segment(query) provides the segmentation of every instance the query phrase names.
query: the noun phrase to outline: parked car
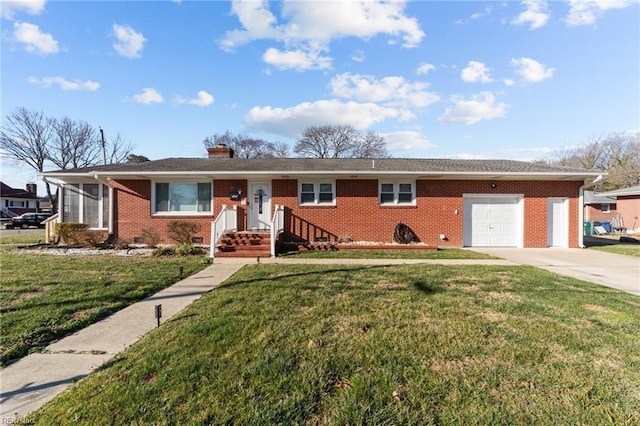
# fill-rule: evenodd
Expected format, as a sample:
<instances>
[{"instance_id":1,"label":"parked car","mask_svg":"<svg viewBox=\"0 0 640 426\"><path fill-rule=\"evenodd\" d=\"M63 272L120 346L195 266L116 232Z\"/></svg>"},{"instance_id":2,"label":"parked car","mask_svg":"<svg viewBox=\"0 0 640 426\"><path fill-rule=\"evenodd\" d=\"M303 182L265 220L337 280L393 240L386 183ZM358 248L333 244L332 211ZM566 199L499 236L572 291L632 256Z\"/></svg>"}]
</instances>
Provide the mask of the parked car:
<instances>
[{"instance_id":1,"label":"parked car","mask_svg":"<svg viewBox=\"0 0 640 426\"><path fill-rule=\"evenodd\" d=\"M17 217L11 218L10 222L5 224L5 228L8 229L20 228L25 229L29 228L30 226L34 226L40 228L44 228L43 221L49 218L52 215L48 213L26 213L22 215Z\"/></svg>"}]
</instances>

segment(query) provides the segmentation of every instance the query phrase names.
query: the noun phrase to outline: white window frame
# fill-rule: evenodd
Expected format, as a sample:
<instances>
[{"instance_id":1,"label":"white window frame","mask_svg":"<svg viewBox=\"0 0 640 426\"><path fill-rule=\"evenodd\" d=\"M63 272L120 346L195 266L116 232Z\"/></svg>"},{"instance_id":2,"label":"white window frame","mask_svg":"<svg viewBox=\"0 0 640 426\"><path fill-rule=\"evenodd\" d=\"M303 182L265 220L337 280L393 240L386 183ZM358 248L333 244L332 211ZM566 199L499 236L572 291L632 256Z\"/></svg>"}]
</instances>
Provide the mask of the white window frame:
<instances>
[{"instance_id":1,"label":"white window frame","mask_svg":"<svg viewBox=\"0 0 640 426\"><path fill-rule=\"evenodd\" d=\"M25 200L9 200L8 205L9 203L8 207L13 208L28 208L29 203Z\"/></svg>"},{"instance_id":2,"label":"white window frame","mask_svg":"<svg viewBox=\"0 0 640 426\"><path fill-rule=\"evenodd\" d=\"M336 185L335 180L306 180L304 181L298 181L298 205L303 206L336 206ZM332 200L329 202L323 201L322 203L320 200L320 184L331 184L332 190ZM303 184L312 184L314 189L313 192L314 198L313 202L302 202L302 188Z\"/></svg>"},{"instance_id":3,"label":"white window frame","mask_svg":"<svg viewBox=\"0 0 640 426\"><path fill-rule=\"evenodd\" d=\"M611 211L611 204L609 203L603 203L601 204L600 205L600 209L601 213L605 214L609 214ZM605 207L606 205L606 209Z\"/></svg>"},{"instance_id":4,"label":"white window frame","mask_svg":"<svg viewBox=\"0 0 640 426\"><path fill-rule=\"evenodd\" d=\"M79 196L78 205L78 223L84 223L84 208L85 194L84 185L98 185L98 227L91 227L88 229L99 230L103 230L108 229L108 216L105 224L103 212L104 206L104 191L109 191L109 188L104 184L97 182L86 182L84 183L78 183L78 192ZM68 187L76 184L66 184L62 191L69 191ZM62 221L66 221L65 216Z\"/></svg>"},{"instance_id":5,"label":"white window frame","mask_svg":"<svg viewBox=\"0 0 640 426\"><path fill-rule=\"evenodd\" d=\"M213 181L191 181L169 180L158 180L156 181L152 181L151 193L151 212L152 216L212 216L214 207L213 205L214 197L214 192ZM157 184L163 184L161 183L176 184L210 184L211 190L210 210L206 211L156 211L156 188Z\"/></svg>"},{"instance_id":6,"label":"white window frame","mask_svg":"<svg viewBox=\"0 0 640 426\"><path fill-rule=\"evenodd\" d=\"M379 181L378 194L378 202L379 206L416 206L416 181ZM400 190L400 186L406 184L411 185L411 202L400 202L399 199ZM383 203L381 199L382 193L382 185L393 185L393 202L387 202Z\"/></svg>"}]
</instances>

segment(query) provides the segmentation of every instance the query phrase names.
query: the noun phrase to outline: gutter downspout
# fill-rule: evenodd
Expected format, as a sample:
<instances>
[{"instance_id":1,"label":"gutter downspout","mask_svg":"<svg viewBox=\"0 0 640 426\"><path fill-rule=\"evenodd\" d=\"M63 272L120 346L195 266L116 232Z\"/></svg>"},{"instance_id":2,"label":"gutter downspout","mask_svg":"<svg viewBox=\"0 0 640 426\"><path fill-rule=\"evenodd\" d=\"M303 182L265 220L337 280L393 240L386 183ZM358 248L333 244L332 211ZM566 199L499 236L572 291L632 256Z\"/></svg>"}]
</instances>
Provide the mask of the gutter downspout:
<instances>
[{"instance_id":1,"label":"gutter downspout","mask_svg":"<svg viewBox=\"0 0 640 426\"><path fill-rule=\"evenodd\" d=\"M579 223L578 246L581 248L587 248L584 244L584 189L586 185L582 185L579 189ZM590 187L598 182L603 179L603 175L600 175L592 181L588 186Z\"/></svg>"},{"instance_id":2,"label":"gutter downspout","mask_svg":"<svg viewBox=\"0 0 640 426\"><path fill-rule=\"evenodd\" d=\"M579 217L578 225L579 229L578 238L578 248L586 248L584 244L584 189L585 185L581 185L579 189L579 212L578 219Z\"/></svg>"}]
</instances>

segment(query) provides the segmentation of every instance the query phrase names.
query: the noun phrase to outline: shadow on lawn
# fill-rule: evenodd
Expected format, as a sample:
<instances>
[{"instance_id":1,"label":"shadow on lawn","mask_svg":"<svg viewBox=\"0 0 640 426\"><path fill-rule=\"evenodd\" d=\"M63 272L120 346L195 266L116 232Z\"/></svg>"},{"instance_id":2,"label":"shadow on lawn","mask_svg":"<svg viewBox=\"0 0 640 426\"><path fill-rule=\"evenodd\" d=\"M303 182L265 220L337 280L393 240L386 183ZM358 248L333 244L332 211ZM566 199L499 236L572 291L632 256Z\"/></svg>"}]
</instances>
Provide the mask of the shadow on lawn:
<instances>
[{"instance_id":1,"label":"shadow on lawn","mask_svg":"<svg viewBox=\"0 0 640 426\"><path fill-rule=\"evenodd\" d=\"M366 271L383 271L390 267L395 267L399 265L361 265L363 266L350 267L346 268L344 267L311 271L298 272L279 275L267 278L259 278L244 280L240 280L236 281L230 280L217 288L222 289L228 289L236 286L268 281L272 281L276 282L280 280L298 277L310 277L309 282L304 284L304 289L319 289L320 287L311 283L317 282L313 277L317 276L318 280L328 274L334 273ZM426 295L444 291L444 288L425 281L416 279L412 281L407 279L407 283L412 283L414 287L422 293Z\"/></svg>"}]
</instances>

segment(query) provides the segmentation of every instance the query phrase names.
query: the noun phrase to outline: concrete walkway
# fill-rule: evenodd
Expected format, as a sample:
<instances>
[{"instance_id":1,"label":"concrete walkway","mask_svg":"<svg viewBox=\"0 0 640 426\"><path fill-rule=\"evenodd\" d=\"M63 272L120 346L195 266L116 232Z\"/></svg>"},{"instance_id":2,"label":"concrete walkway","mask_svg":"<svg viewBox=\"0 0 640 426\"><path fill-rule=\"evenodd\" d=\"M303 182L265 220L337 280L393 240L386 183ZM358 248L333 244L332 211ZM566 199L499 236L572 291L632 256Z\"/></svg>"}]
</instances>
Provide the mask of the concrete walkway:
<instances>
[{"instance_id":1,"label":"concrete walkway","mask_svg":"<svg viewBox=\"0 0 640 426\"><path fill-rule=\"evenodd\" d=\"M117 312L111 316L76 333L48 346L43 353L35 353L27 356L0 371L0 424L20 423L16 420L37 409L53 398L71 384L83 378L139 339L143 335L158 325L155 316L155 305L162 304L162 321L169 319L197 299L222 283L242 267L242 263L216 261L214 265L175 284L150 297Z\"/></svg>"},{"instance_id":2,"label":"concrete walkway","mask_svg":"<svg viewBox=\"0 0 640 426\"><path fill-rule=\"evenodd\" d=\"M473 251L480 252L505 259L515 264L530 265L556 273L603 285L640 296L640 258L631 256L609 253L596 250L580 249L540 248L519 249L507 248L474 248Z\"/></svg>"},{"instance_id":3,"label":"concrete walkway","mask_svg":"<svg viewBox=\"0 0 640 426\"><path fill-rule=\"evenodd\" d=\"M154 305L162 304L163 321L169 319L204 294L217 287L245 265L258 263L255 259L216 258L212 266L162 291L70 336L48 346L43 353L32 354L5 368L0 371L0 424L13 422L42 406L70 385L86 376L132 344L157 325L154 313ZM473 249L504 258L487 260L421 259L294 259L288 258L260 259L260 263L271 264L356 264L379 265L406 264L489 265L510 265L525 264L537 266L555 272L617 288L640 295L640 265L637 258L585 250L525 249Z\"/></svg>"}]
</instances>

